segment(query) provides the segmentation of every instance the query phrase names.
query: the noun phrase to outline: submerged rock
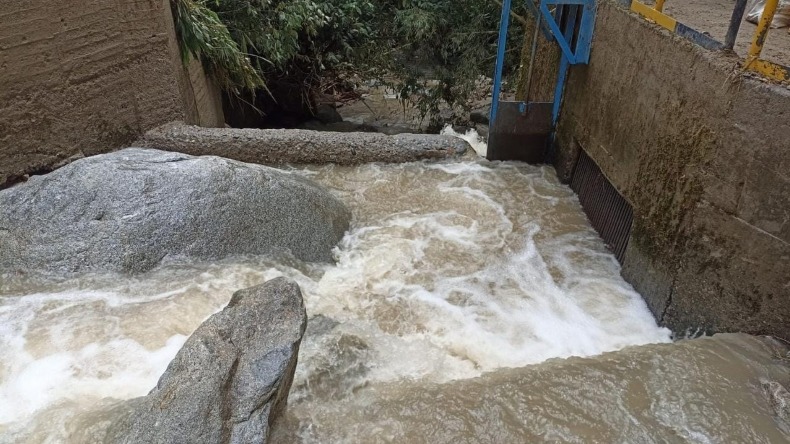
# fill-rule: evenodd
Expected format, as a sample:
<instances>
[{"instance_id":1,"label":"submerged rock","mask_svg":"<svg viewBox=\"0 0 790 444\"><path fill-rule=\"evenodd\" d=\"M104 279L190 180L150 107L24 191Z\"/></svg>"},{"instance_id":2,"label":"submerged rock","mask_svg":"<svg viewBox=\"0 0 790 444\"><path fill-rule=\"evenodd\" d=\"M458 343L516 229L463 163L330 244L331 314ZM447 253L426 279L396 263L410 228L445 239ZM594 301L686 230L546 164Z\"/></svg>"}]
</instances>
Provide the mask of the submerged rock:
<instances>
[{"instance_id":1,"label":"submerged rock","mask_svg":"<svg viewBox=\"0 0 790 444\"><path fill-rule=\"evenodd\" d=\"M775 410L776 416L786 422L790 425L790 391L777 381L764 381L762 385L771 406Z\"/></svg>"},{"instance_id":2,"label":"submerged rock","mask_svg":"<svg viewBox=\"0 0 790 444\"><path fill-rule=\"evenodd\" d=\"M456 380L438 384L426 379L401 383L372 383L364 394L364 408L358 403L333 400L325 403L301 402L295 396L289 410L291 420L277 423L271 439L277 442L289 442L289 437L303 431L312 442L351 443L523 443L563 442L574 443L658 443L673 442L770 443L790 442L790 432L780 421L788 403L785 387L790 380L790 366L775 356L785 356L787 346L771 339L740 334L719 334L714 336L665 344L647 344L584 358L552 359L542 363L519 368L501 368L476 378ZM775 381L764 386L767 397L760 390L760 381Z\"/></svg>"},{"instance_id":3,"label":"submerged rock","mask_svg":"<svg viewBox=\"0 0 790 444\"><path fill-rule=\"evenodd\" d=\"M468 143L454 137L428 134L399 134L391 136L385 134L356 132L349 133L292 129L268 129L203 128L176 122L149 131L136 144L147 147L196 155L216 155L246 162L265 164L314 164L333 163L350 165L371 162L407 162L423 160L451 158L463 155L467 151Z\"/></svg>"},{"instance_id":4,"label":"submerged rock","mask_svg":"<svg viewBox=\"0 0 790 444\"><path fill-rule=\"evenodd\" d=\"M299 345L306 326L306 313L298 285L285 278L278 278L261 285L236 292L225 309L209 318L193 333L168 367L156 386L149 395L129 401L119 409L129 410L107 428L105 443L261 443L267 441L272 423L284 410L297 361Z\"/></svg>"},{"instance_id":5,"label":"submerged rock","mask_svg":"<svg viewBox=\"0 0 790 444\"><path fill-rule=\"evenodd\" d=\"M90 270L141 272L151 269L167 256L182 256L200 259L217 259L232 255L289 252L304 261L330 261L332 249L348 228L351 213L342 202L314 183L294 173L217 157L200 157L147 149L130 148L116 152L82 159L46 175L33 177L27 182L0 192L0 272L33 271L76 272Z\"/></svg>"},{"instance_id":6,"label":"submerged rock","mask_svg":"<svg viewBox=\"0 0 790 444\"><path fill-rule=\"evenodd\" d=\"M318 315L309 319L302 346L303 349L311 358L307 364L301 367L301 382L297 382L292 389L291 399L298 403L307 398L333 399L338 401L349 397L367 385L366 377L371 369L370 362L374 360L375 351L371 349L368 340L356 334L341 330L343 323L323 315Z\"/></svg>"}]
</instances>

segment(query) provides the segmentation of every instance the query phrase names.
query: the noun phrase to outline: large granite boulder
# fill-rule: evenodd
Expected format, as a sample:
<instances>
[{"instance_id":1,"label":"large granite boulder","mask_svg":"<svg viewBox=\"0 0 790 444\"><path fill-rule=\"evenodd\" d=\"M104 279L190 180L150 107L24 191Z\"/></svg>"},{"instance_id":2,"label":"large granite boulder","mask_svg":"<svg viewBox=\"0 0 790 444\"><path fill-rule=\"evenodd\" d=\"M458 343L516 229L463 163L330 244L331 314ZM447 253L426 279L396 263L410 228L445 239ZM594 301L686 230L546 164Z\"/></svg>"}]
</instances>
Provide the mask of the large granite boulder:
<instances>
[{"instance_id":1,"label":"large granite boulder","mask_svg":"<svg viewBox=\"0 0 790 444\"><path fill-rule=\"evenodd\" d=\"M128 401L120 407L124 412L107 428L104 442L137 444L152 443L184 444L201 443L262 443L267 441L272 423L284 410L297 361L299 345L306 326L306 315L299 287L287 278L278 278L261 285L236 292L225 309L209 318L191 335L149 395Z\"/></svg>"},{"instance_id":2,"label":"large granite boulder","mask_svg":"<svg viewBox=\"0 0 790 444\"><path fill-rule=\"evenodd\" d=\"M199 259L217 259L232 255L289 252L304 261L330 261L332 249L348 227L351 214L342 202L314 183L294 173L212 156L201 157L149 149L129 148L117 152L81 159L46 175L32 177L28 182L0 191L0 272L37 271L76 272L90 270L141 272L151 269L164 258L181 256Z\"/></svg>"}]
</instances>

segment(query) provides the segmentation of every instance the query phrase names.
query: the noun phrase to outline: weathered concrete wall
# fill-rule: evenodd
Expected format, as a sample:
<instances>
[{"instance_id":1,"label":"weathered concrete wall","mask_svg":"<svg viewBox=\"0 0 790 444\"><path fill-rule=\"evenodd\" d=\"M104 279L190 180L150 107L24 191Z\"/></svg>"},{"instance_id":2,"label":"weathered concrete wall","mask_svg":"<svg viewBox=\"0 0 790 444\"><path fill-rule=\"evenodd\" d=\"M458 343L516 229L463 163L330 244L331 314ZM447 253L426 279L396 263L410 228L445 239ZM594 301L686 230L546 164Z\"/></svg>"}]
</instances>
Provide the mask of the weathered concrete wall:
<instances>
[{"instance_id":1,"label":"weathered concrete wall","mask_svg":"<svg viewBox=\"0 0 790 444\"><path fill-rule=\"evenodd\" d=\"M554 42L547 40L542 31L537 33L537 43L534 42L536 21L534 16L530 14L526 19L528 25L524 27L525 36L523 45L521 49L521 63L519 67L519 75L516 87L516 99L524 101L545 102L553 101L556 80L559 70L559 64L561 53L560 49ZM533 43L535 47L534 63L528 63L532 57Z\"/></svg>"},{"instance_id":2,"label":"weathered concrete wall","mask_svg":"<svg viewBox=\"0 0 790 444\"><path fill-rule=\"evenodd\" d=\"M6 0L0 13L0 187L28 173L48 170L73 158L94 154L126 145L148 129L168 121L179 119L213 126L223 124L218 95L207 82L198 63L186 71L180 62L168 0L70 0L55 2L47 0Z\"/></svg>"},{"instance_id":3,"label":"weathered concrete wall","mask_svg":"<svg viewBox=\"0 0 790 444\"><path fill-rule=\"evenodd\" d=\"M737 59L729 55L705 52L605 0L599 4L591 64L572 69L558 131L557 172L568 180L580 146L597 162L606 176L634 207L634 223L622 273L644 296L658 319L678 333L699 329L706 332L731 331L772 334L790 338L790 119L790 90L745 77L736 71Z\"/></svg>"},{"instance_id":4,"label":"weathered concrete wall","mask_svg":"<svg viewBox=\"0 0 790 444\"><path fill-rule=\"evenodd\" d=\"M205 127L224 127L225 121L222 104L221 90L206 74L199 60L191 58L187 68L180 71L179 86L185 109L185 122Z\"/></svg>"}]
</instances>

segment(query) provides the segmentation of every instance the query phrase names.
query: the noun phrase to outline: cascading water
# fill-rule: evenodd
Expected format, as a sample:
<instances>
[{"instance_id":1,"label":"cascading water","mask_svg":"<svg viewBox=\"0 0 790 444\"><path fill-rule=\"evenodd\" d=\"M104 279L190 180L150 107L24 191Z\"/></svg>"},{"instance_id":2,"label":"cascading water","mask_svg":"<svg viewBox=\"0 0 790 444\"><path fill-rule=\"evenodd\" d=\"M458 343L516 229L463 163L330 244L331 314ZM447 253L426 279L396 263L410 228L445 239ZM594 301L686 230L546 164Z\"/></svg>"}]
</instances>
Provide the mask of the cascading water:
<instances>
[{"instance_id":1,"label":"cascading water","mask_svg":"<svg viewBox=\"0 0 790 444\"><path fill-rule=\"evenodd\" d=\"M309 167L300 171L333 190L351 207L354 217L352 228L335 251L335 265L304 264L289 258L237 258L211 264L170 263L139 277L92 275L61 281L7 280L0 285L0 442L78 442L79 430L108 419L101 414L113 401L147 394L186 338L205 318L224 307L233 291L282 275L295 279L302 289L310 321L301 349L287 420L275 432L281 442L370 442L377 430L353 439L338 433L348 412L355 412L353 420L364 424L365 406L426 387L450 387L498 369L539 363L551 358L595 355L633 345L670 342L669 331L658 327L640 297L619 275L619 265L587 222L572 191L558 182L551 168L471 160L452 163ZM434 405L420 408L442 412L441 395ZM396 414L387 427L398 429Z\"/></svg>"}]
</instances>

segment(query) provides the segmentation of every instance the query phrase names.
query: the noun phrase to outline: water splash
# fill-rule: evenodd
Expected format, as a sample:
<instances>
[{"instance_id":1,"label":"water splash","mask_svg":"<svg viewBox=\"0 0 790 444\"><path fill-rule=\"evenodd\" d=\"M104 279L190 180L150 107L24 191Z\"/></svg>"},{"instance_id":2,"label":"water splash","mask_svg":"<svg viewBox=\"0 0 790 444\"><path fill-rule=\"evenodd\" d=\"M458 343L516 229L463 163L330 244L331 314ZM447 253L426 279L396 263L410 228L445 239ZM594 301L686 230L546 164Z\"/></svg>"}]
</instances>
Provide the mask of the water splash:
<instances>
[{"instance_id":1,"label":"water splash","mask_svg":"<svg viewBox=\"0 0 790 444\"><path fill-rule=\"evenodd\" d=\"M450 124L449 124L444 127L440 133L442 135L447 135L457 137L467 141L476 153L481 157L486 157L487 151L487 143L486 139L479 135L475 129L469 129L463 134L456 132Z\"/></svg>"}]
</instances>

